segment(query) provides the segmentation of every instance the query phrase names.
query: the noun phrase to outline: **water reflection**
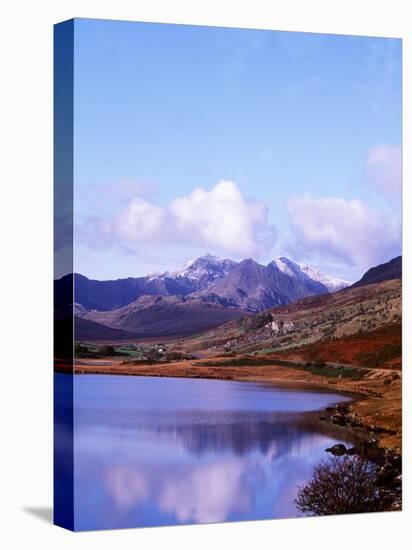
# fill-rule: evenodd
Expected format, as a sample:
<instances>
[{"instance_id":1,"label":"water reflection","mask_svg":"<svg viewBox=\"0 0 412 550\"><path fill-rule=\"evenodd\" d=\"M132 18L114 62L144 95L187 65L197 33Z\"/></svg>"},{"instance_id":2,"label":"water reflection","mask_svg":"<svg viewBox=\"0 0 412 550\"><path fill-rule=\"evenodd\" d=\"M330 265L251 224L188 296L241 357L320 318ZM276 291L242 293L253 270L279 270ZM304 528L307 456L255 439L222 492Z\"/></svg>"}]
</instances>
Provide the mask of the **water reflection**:
<instances>
[{"instance_id":1,"label":"water reflection","mask_svg":"<svg viewBox=\"0 0 412 550\"><path fill-rule=\"evenodd\" d=\"M158 441L173 439L175 443L194 455L200 456L210 453L218 454L228 452L240 456L246 455L253 451L269 457L275 458L284 454L296 452L301 453L305 451L305 447L311 446L314 438L318 438L318 433L324 426L319 426L318 415L307 418L303 415L297 414L293 415L279 414L256 415L251 411L247 414L232 415L233 422L219 422L211 418L209 423L202 424L198 423L188 424L184 419L182 424L167 424L150 428L146 426L139 429L139 437L151 439L155 437ZM326 432L331 433L331 429L327 424L324 428Z\"/></svg>"},{"instance_id":2,"label":"water reflection","mask_svg":"<svg viewBox=\"0 0 412 550\"><path fill-rule=\"evenodd\" d=\"M330 433L322 433L316 415L298 413L295 409L310 410L341 400L338 396L324 393L284 392L257 385L225 382L226 388L200 380L171 380L168 400L159 399L165 387L165 379L101 376L96 384L92 383L94 377L77 376L75 388L75 520L77 529L91 529L189 523L198 523L297 516L294 501L297 486L309 479L313 468L324 455L324 449L340 440ZM218 396L229 396L230 406ZM150 395L158 396L151 403ZM210 410L211 402L216 408Z\"/></svg>"}]
</instances>

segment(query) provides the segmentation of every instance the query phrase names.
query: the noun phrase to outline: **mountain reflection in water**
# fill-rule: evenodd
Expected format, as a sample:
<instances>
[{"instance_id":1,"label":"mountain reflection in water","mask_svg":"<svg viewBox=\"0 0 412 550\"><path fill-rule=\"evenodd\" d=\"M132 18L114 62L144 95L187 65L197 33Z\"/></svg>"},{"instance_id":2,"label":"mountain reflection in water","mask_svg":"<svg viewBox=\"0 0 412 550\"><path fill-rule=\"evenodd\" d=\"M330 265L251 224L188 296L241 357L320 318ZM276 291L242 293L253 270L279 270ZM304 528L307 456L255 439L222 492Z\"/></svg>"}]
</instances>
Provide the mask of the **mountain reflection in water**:
<instances>
[{"instance_id":1,"label":"mountain reflection in water","mask_svg":"<svg viewBox=\"0 0 412 550\"><path fill-rule=\"evenodd\" d=\"M325 448L341 441L317 420L317 415L310 412L348 399L332 393L280 389L252 383L226 381L80 375L75 377L75 524L77 530L260 519L297 516L294 500L297 488L310 478L314 467L325 455Z\"/></svg>"}]
</instances>

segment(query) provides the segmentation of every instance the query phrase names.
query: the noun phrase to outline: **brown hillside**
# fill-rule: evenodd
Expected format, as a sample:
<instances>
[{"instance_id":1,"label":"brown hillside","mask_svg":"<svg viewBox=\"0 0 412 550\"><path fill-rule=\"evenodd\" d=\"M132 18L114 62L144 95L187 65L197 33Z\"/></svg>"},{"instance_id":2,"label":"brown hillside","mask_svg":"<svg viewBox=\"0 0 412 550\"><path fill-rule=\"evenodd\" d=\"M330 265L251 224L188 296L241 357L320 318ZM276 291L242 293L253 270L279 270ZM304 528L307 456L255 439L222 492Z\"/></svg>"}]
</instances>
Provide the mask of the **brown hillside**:
<instances>
[{"instance_id":1,"label":"brown hillside","mask_svg":"<svg viewBox=\"0 0 412 550\"><path fill-rule=\"evenodd\" d=\"M402 332L400 324L396 324L377 329L367 333L360 333L342 338L323 342L319 342L306 346L301 347L294 351L289 351L277 353L276 356L295 360L310 361L322 360L328 362L348 364L373 368L401 369L401 361Z\"/></svg>"},{"instance_id":2,"label":"brown hillside","mask_svg":"<svg viewBox=\"0 0 412 550\"><path fill-rule=\"evenodd\" d=\"M352 356L359 364L361 360L359 354L372 349L382 335L384 345L400 345L400 333L402 289L400 279L360 287L350 288L331 294L306 298L293 304L268 310L279 329L274 330L267 326L251 330L247 323L240 321L231 322L190 339L185 343L193 349L205 349L238 353L268 353L306 347L318 342L330 347L326 348L337 355L350 352L344 350L346 337L351 337L351 345L355 346ZM399 334L396 341L387 341L392 330ZM399 329L388 329L389 333L378 331L394 324ZM391 351L387 347L383 355L390 361ZM374 359L362 357L367 362ZM336 339L344 343L337 344ZM371 334L370 339L365 336Z\"/></svg>"}]
</instances>

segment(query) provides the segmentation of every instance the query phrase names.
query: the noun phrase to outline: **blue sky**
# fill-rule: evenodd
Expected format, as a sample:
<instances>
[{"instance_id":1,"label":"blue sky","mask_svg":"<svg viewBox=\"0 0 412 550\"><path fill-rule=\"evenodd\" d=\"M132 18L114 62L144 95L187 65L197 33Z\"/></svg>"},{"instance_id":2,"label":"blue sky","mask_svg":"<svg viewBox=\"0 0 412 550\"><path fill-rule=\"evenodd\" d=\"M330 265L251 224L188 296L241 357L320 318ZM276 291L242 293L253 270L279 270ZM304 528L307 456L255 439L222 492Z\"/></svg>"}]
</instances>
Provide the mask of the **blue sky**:
<instances>
[{"instance_id":1,"label":"blue sky","mask_svg":"<svg viewBox=\"0 0 412 550\"><path fill-rule=\"evenodd\" d=\"M99 279L141 275L179 267L192 257L207 253L236 258L252 257L264 263L281 254L316 266L329 273L354 280L367 268L400 252L401 48L401 40L391 39L78 19L75 23L75 204L76 222L75 271Z\"/></svg>"}]
</instances>

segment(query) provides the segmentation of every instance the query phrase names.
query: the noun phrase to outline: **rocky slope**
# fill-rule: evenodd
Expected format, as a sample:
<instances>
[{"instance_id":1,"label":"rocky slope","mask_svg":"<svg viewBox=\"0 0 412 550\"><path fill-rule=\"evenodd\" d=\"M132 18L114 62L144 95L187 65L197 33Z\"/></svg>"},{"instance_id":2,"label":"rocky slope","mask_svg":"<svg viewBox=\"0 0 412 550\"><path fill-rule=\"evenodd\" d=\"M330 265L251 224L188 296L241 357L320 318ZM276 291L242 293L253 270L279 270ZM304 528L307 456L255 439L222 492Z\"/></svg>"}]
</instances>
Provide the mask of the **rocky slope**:
<instances>
[{"instance_id":1,"label":"rocky slope","mask_svg":"<svg viewBox=\"0 0 412 550\"><path fill-rule=\"evenodd\" d=\"M401 283L399 279L357 287L351 287L336 293L311 297L281 307L273 308L249 318L227 324L201 335L193 340L194 347L203 348L206 344L210 347L218 346L224 351L240 353L279 351L288 350L321 342L330 341L362 333L367 333L386 326L396 325L400 327L401 317L402 293Z\"/></svg>"}]
</instances>

